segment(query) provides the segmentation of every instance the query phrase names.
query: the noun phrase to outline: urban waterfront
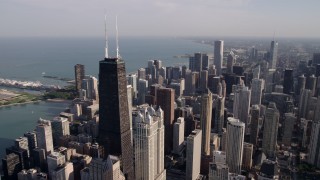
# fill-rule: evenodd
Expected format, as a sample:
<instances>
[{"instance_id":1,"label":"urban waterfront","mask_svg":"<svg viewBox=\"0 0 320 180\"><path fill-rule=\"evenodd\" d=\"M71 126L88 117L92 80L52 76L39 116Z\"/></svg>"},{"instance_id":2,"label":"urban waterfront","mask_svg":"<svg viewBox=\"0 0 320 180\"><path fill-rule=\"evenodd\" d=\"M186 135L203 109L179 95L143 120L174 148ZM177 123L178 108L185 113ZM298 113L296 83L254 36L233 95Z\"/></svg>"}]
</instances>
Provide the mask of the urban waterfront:
<instances>
[{"instance_id":1,"label":"urban waterfront","mask_svg":"<svg viewBox=\"0 0 320 180\"><path fill-rule=\"evenodd\" d=\"M311 20L320 15L318 9L320 1L312 0L307 3L298 1L282 2L274 0L266 1L235 0L197 1L107 1L18 1L3 0L0 4L2 23L0 31L0 164L0 180L206 180L239 180L320 179L320 35L318 31L320 25Z\"/></svg>"},{"instance_id":2,"label":"urban waterfront","mask_svg":"<svg viewBox=\"0 0 320 180\"><path fill-rule=\"evenodd\" d=\"M43 101L35 103L8 106L0 108L0 147L13 147L14 139L21 137L26 133L40 127L49 126L45 123L64 123L68 128L66 138L91 138L97 138L97 118L101 119L99 109L103 109L95 98L103 99L109 103L97 93L98 85L98 75L97 64L126 63L126 79L114 79L108 82L101 81L101 72L106 73L104 79L109 80L115 72L111 72L109 68L100 71L99 81L106 85L102 92L109 96L109 93L104 92L118 86L111 83L119 81L122 86L120 90L124 90L127 82L127 94L121 94L122 98L132 96L128 102L134 110L132 114L133 124L140 123L136 120L144 116L140 113L148 111L157 122L170 121L176 117L162 116L163 112L184 111L189 108L193 115L178 118L173 126L184 127L184 121L189 123L186 127L189 134L186 147L190 147L189 140L193 139L191 144L202 144L200 133L205 135L206 142L210 139L210 132L214 134L215 138L222 138L222 134L226 133L223 127L224 121L228 121L227 130L236 125L239 130L226 131L231 143L224 145L214 145L214 156L227 157L225 151L219 151L218 147L229 149L238 146L249 152L249 168L243 164L243 173L239 168L229 169L231 173L227 172L224 176L251 176L251 170L257 167L251 167L253 158L259 154L261 150L253 151L254 146L261 146L257 143L263 132L262 141L267 143L266 137L276 137L278 128L264 125L266 130L262 132L258 132L259 116L265 119L272 117L274 121L279 121L279 112L285 115L285 119L294 120L293 109L284 109L270 100L262 101L262 86L270 73L276 74L276 69L268 69L268 66L276 68L278 73L285 72L284 78L292 82L292 70L288 69L297 67L306 60L311 59L313 53L318 46L310 48L306 46L297 52L284 50L297 48L300 44L283 43L277 54L278 58L271 59L268 55L268 43L260 43L260 51L251 46L258 44L254 40L242 41L242 45L235 40L230 40L231 46L224 46L224 41L214 41L214 52L210 41L205 42L171 38L159 40L154 39L155 46L148 44L149 39L145 39L139 48L128 48L137 56L129 55L123 55L124 60L107 56L103 61L99 58L84 62L85 66L80 64L74 65L84 57L74 51L70 61L55 63L54 59L45 60L48 66L42 67L41 63L37 63L42 57L29 58L28 66L12 66L10 58L4 63L6 68L1 67L2 72L15 67L19 73L9 74L5 78L26 81L39 81L44 84L65 85L65 81L57 79L79 77L83 78L75 78L75 86L79 85L78 92L85 92L71 102L59 102ZM170 167L166 166L158 172L161 177L174 177L174 171L185 169L185 173L180 173L179 177L192 177L190 164L196 165L200 169L200 164L188 163L186 159L186 167L175 163L176 159L172 159ZM170 147L163 139L171 139L177 142L177 138L170 137L153 139L170 148L159 150L175 158L182 156L181 152L185 151L188 157L188 149L182 148L184 136L183 129L181 133L181 146ZM303 176L296 171L303 172L303 167L310 168L306 163L298 167L293 155L284 163L293 163L289 166L290 174L283 170L279 176L274 172L276 177L294 177ZM281 81L274 80L279 85L274 87L273 83L267 82L264 94L266 99L274 96L273 92L278 92L282 96L286 96L284 87L291 87ZM276 156L283 157L288 149L278 150L271 149L268 158L261 165L276 165L272 158ZM210 147L208 143L204 143L203 150L197 148L197 159L203 161L205 156L209 159ZM132 155L127 156L122 161L127 167L122 170L128 177L132 176ZM251 114L255 124L251 127L250 142L245 141L245 127ZM70 110L66 114L74 116L76 120L80 120L80 124L68 121L65 117L56 117L69 106ZM38 95L45 92L0 86L0 88L18 92L25 92ZM63 144L63 139L59 139L58 143L60 147L77 145L81 148L81 143L87 141L83 139L79 142L71 141L67 144ZM193 102L182 108L182 101L178 97L188 98L188 96L197 97ZM199 123L204 123L210 126L213 111L216 121L213 129L206 129ZM165 132L162 124L157 131L164 132L159 134L172 136L169 127ZM289 133L290 138L282 137L281 143L288 143L285 138L296 140L295 133ZM148 51L154 53L154 57L139 53L147 47ZM207 171L202 173L193 174L202 177L214 176ZM197 131L191 131L190 122L197 122ZM234 82L225 77L242 77L239 82ZM97 139L100 148L104 145L103 150L111 147ZM0 156L10 157L4 148L0 152ZM56 53L53 57L65 59L65 54ZM134 146L134 152L143 153L140 149L145 147ZM139 170L140 164L144 161L140 160L135 161L136 170ZM139 138L139 130L134 130L133 139ZM54 73L55 69L65 69L65 73ZM233 164L241 164L241 160L229 162L231 168ZM71 129L77 129L76 136L69 134ZM121 110L114 109L107 117L113 117L114 113ZM260 108L266 108L265 115L259 114ZM199 82L192 85L190 80L199 78ZM231 113L231 109L234 117L224 116L225 112ZM274 48L271 44L270 51L278 50L278 43ZM156 87L158 95L150 94ZM36 69L30 73L29 65ZM58 78L45 78L43 74ZM164 154L160 154L158 162L162 160ZM216 60L212 62L212 53L213 51ZM90 148L96 148L97 144L92 143ZM155 99L158 106L150 106L146 104L155 104ZM120 156L121 151L111 153ZM118 139L114 144L125 142ZM174 100L179 107L174 108ZM129 105L128 112L122 107L125 114L129 113ZM170 102L161 102L160 98ZM49 121L37 121L41 118ZM15 141L20 142L24 138L20 138ZM89 154L94 158L99 158L93 154ZM36 46L29 51L36 51ZM13 53L11 58L18 58ZM50 44L51 40L47 39L46 43ZM38 140L45 136L40 134ZM249 111L252 102L252 113ZM293 89L289 89L289 93L293 93ZM107 153L100 156L108 157ZM245 78L251 78L249 83ZM230 137L237 137L237 139L230 139ZM124 68L120 74L125 73ZM99 131L104 132L99 126ZM86 85L92 84L92 88ZM90 143L96 140L90 139ZM276 141L270 141L273 145ZM69 166L67 161L65 168ZM138 72L132 74L133 70ZM285 128L289 127L287 122ZM96 159L90 163L94 164ZM79 153L83 152L78 148ZM93 76L83 76L89 74ZM149 87L151 91L146 91ZM289 99L292 104L293 99ZM108 124L117 120L112 120ZM52 138L56 138L53 133ZM262 149L266 147L262 144ZM241 115L242 111L246 112ZM94 47L90 51L94 51ZM99 137L103 137L100 133Z\"/></svg>"},{"instance_id":3,"label":"urban waterfront","mask_svg":"<svg viewBox=\"0 0 320 180\"><path fill-rule=\"evenodd\" d=\"M43 71L48 75L52 75L60 77L74 78L74 73L73 66L77 63L82 63L86 65L86 74L98 75L98 62L102 56L101 45L102 41L98 38L76 38L64 39L42 38L30 39L26 38L22 42L18 39L12 38L4 38L0 43L0 58L1 60L0 73L1 78L15 79L25 81L41 81L43 84L66 85L63 81L41 77ZM160 59L168 65L187 64L189 59L179 58L173 58L177 55L191 54L195 51L204 52L211 52L213 47L209 45L197 43L190 40L171 38L123 38L122 54L126 59L126 71L131 72L135 71L146 63L148 59ZM14 139L24 135L22 134L34 129L40 117L49 120L56 116L67 107L71 104L70 103L50 102L42 102L38 103L31 103L4 107L0 107L0 146L3 147L8 147L12 145ZM0 86L0 88L18 92L25 92L33 94L40 94L40 91L32 91ZM4 148L0 150L1 158L6 153ZM20 53L15 52L16 49L21 49ZM133 43L137 43L134 47Z\"/></svg>"},{"instance_id":4,"label":"urban waterfront","mask_svg":"<svg viewBox=\"0 0 320 180\"><path fill-rule=\"evenodd\" d=\"M0 107L0 147L8 147L13 145L13 140L23 135L25 132L34 130L35 127L40 117L44 119L51 119L56 116L62 111L63 111L68 107L70 103L66 102L57 102L41 101L43 102L36 103L24 104L12 106ZM5 153L5 148L0 148L0 156L2 157Z\"/></svg>"}]
</instances>

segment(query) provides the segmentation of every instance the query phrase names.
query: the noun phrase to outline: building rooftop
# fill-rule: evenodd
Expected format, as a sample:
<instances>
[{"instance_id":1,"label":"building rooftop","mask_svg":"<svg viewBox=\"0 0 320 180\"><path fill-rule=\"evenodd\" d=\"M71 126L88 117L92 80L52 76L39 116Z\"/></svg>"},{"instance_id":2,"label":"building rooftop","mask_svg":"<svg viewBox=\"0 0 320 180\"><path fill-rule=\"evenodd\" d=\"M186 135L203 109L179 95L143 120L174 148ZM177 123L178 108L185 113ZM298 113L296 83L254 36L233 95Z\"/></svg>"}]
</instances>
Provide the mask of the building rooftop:
<instances>
[{"instance_id":1,"label":"building rooftop","mask_svg":"<svg viewBox=\"0 0 320 180\"><path fill-rule=\"evenodd\" d=\"M263 161L260 171L260 175L266 177L272 177L276 175L277 175L278 170L277 163L274 161L272 161L267 159Z\"/></svg>"},{"instance_id":2,"label":"building rooftop","mask_svg":"<svg viewBox=\"0 0 320 180\"><path fill-rule=\"evenodd\" d=\"M242 122L238 119L232 117L228 117L228 123L230 123L232 125L236 126L240 126L244 127L245 125L246 124Z\"/></svg>"},{"instance_id":3,"label":"building rooftop","mask_svg":"<svg viewBox=\"0 0 320 180\"><path fill-rule=\"evenodd\" d=\"M211 169L215 170L222 169L228 169L228 165L223 163L210 163L209 165Z\"/></svg>"}]
</instances>

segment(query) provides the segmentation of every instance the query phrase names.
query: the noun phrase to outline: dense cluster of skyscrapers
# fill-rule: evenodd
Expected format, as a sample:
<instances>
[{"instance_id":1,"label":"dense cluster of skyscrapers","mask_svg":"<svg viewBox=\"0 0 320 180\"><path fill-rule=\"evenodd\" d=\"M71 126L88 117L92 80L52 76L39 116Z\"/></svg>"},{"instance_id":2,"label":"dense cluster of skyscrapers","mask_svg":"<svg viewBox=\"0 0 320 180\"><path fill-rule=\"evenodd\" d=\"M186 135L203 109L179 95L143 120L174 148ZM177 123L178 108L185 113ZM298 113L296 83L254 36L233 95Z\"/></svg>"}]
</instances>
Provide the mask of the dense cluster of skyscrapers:
<instances>
[{"instance_id":1,"label":"dense cluster of skyscrapers","mask_svg":"<svg viewBox=\"0 0 320 180\"><path fill-rule=\"evenodd\" d=\"M250 178L265 180L299 177L298 164L320 168L320 143L319 139L320 131L320 55L315 53L312 61L300 61L298 67L293 70L279 64L278 42L272 40L270 51L263 53L254 48L243 54L233 50L224 52L224 41L214 41L213 57L205 53L195 53L189 60L189 66L164 67L161 60L148 60L146 68L139 68L136 73L126 74L124 61L118 54L114 59L107 56L99 62L99 81L94 77L85 75L84 66L79 64L75 65L75 83L78 96L67 110L51 120L40 119L34 131L26 132L24 136L16 139L13 146L6 149L6 155L2 160L4 179L81 179L100 180L109 179L150 180L181 179L196 180L203 179L222 180L235 179L240 180ZM311 174L315 177L320 177L315 173Z\"/></svg>"}]
</instances>

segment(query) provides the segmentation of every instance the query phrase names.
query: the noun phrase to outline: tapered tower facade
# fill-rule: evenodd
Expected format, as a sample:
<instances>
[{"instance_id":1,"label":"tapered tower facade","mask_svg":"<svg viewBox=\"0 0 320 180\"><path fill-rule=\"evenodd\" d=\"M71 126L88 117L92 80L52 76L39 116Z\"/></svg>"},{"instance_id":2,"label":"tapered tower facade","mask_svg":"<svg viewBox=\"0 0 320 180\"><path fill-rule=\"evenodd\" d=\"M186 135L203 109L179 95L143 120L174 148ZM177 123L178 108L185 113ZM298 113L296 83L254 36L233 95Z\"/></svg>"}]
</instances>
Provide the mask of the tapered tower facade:
<instances>
[{"instance_id":1,"label":"tapered tower facade","mask_svg":"<svg viewBox=\"0 0 320 180\"><path fill-rule=\"evenodd\" d=\"M122 59L118 58L106 58L100 62L99 79L99 126L99 141L102 146L104 146L106 152L105 157L110 154L113 155L120 156L123 168L123 172L127 178L133 177L133 146L131 140L132 137L130 127L129 111L127 97L127 85L125 67L125 63Z\"/></svg>"},{"instance_id":2,"label":"tapered tower facade","mask_svg":"<svg viewBox=\"0 0 320 180\"><path fill-rule=\"evenodd\" d=\"M127 84L125 67L125 63L119 53L117 18L116 21L116 58L110 58L108 52L107 24L105 30L106 43L105 50L105 58L99 62L99 131L98 142L104 147L105 151L104 157L108 157L108 155L114 155L120 157L121 164L121 168L126 178L127 179L131 180L135 179L134 174L133 151L133 147L130 117L127 92Z\"/></svg>"}]
</instances>

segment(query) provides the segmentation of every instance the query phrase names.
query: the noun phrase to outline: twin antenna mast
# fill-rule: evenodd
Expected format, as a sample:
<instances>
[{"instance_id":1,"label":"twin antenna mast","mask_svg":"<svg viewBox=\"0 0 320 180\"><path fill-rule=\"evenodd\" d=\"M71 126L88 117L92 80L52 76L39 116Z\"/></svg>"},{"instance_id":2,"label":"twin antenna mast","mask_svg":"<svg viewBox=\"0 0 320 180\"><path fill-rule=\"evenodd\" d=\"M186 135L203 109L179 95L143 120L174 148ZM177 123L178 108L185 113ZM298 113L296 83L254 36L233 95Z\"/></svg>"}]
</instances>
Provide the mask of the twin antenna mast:
<instances>
[{"instance_id":1,"label":"twin antenna mast","mask_svg":"<svg viewBox=\"0 0 320 180\"><path fill-rule=\"evenodd\" d=\"M108 58L109 57L108 52L108 44L107 29L107 17L105 14L105 58Z\"/></svg>"},{"instance_id":2,"label":"twin antenna mast","mask_svg":"<svg viewBox=\"0 0 320 180\"><path fill-rule=\"evenodd\" d=\"M105 14L105 58L109 58L108 47L108 43L107 28L107 17ZM118 19L116 15L116 58L118 59L122 58L121 57L119 53L119 48L118 33L118 24L117 20L118 22L117 18Z\"/></svg>"}]
</instances>

